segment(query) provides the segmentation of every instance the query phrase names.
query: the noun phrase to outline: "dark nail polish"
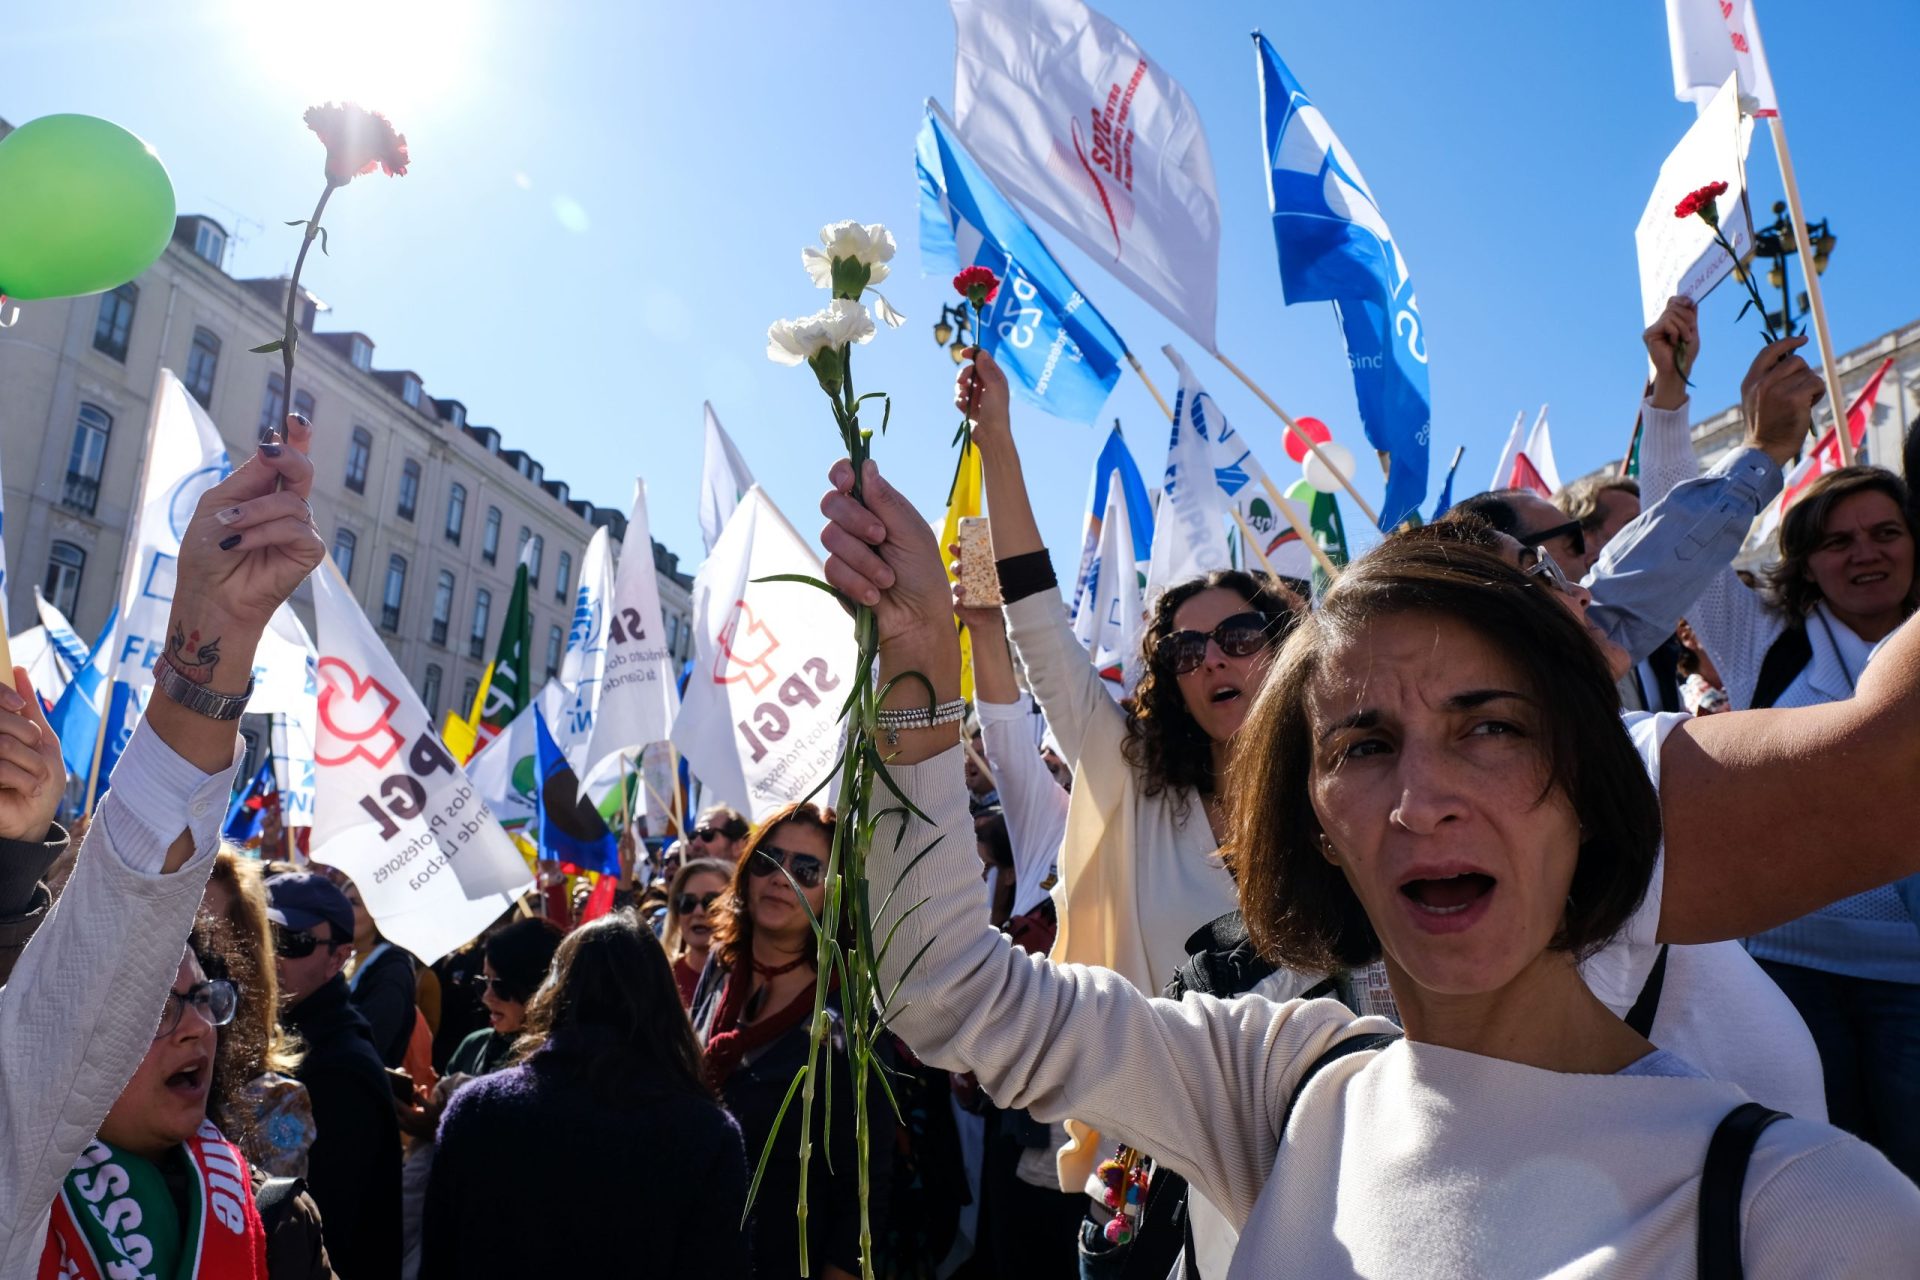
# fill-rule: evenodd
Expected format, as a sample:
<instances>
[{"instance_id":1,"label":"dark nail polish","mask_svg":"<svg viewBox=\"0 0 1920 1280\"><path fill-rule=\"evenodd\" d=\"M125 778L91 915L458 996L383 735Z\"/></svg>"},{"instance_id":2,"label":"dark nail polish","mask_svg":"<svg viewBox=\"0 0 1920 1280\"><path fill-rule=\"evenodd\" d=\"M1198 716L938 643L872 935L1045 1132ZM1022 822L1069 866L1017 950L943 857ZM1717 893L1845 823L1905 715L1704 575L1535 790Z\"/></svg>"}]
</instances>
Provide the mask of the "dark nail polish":
<instances>
[{"instance_id":1,"label":"dark nail polish","mask_svg":"<svg viewBox=\"0 0 1920 1280\"><path fill-rule=\"evenodd\" d=\"M282 445L273 443L263 443L258 446L258 450L261 455L270 458L278 458L282 451Z\"/></svg>"},{"instance_id":2,"label":"dark nail polish","mask_svg":"<svg viewBox=\"0 0 1920 1280\"><path fill-rule=\"evenodd\" d=\"M228 536L219 543L220 550L228 550L232 549L239 544L242 539L242 535L237 533Z\"/></svg>"},{"instance_id":3,"label":"dark nail polish","mask_svg":"<svg viewBox=\"0 0 1920 1280\"><path fill-rule=\"evenodd\" d=\"M289 416L303 427L311 428L311 422L304 414L294 413Z\"/></svg>"}]
</instances>

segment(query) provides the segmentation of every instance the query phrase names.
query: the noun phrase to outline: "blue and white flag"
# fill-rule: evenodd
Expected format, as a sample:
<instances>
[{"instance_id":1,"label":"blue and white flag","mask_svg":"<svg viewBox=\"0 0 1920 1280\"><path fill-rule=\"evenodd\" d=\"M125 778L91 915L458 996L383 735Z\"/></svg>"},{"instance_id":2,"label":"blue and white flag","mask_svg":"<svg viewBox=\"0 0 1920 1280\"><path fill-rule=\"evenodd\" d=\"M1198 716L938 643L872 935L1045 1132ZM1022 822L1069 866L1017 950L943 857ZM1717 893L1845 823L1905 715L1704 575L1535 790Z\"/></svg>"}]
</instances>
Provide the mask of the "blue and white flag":
<instances>
[{"instance_id":1,"label":"blue and white flag","mask_svg":"<svg viewBox=\"0 0 1920 1280\"><path fill-rule=\"evenodd\" d=\"M1431 520L1436 522L1442 519L1453 504L1452 491L1455 475L1465 448L1460 446L1456 451L1445 477L1442 489L1433 509Z\"/></svg>"},{"instance_id":2,"label":"blue and white flag","mask_svg":"<svg viewBox=\"0 0 1920 1280\"><path fill-rule=\"evenodd\" d=\"M1357 165L1266 38L1256 33L1256 53L1268 163L1269 199L1286 302L1333 301L1344 332L1362 424L1370 444L1389 456L1390 468L1379 520L1382 531L1393 529L1426 498L1429 466L1430 402L1426 340L1407 266Z\"/></svg>"},{"instance_id":3,"label":"blue and white flag","mask_svg":"<svg viewBox=\"0 0 1920 1280\"><path fill-rule=\"evenodd\" d=\"M61 742L63 758L68 774L83 781L91 775L95 742L100 733L100 720L109 700L108 673L111 663L111 652L118 616L117 606L109 615L98 638L83 663L74 669L73 678L49 717L49 722Z\"/></svg>"},{"instance_id":4,"label":"blue and white flag","mask_svg":"<svg viewBox=\"0 0 1920 1280\"><path fill-rule=\"evenodd\" d=\"M1070 612L1070 620L1077 619L1085 595L1090 586L1095 558L1100 544L1110 484L1120 482L1138 572L1144 573L1150 562L1155 523L1153 502L1116 422L1095 462L1083 530L1083 545Z\"/></svg>"},{"instance_id":5,"label":"blue and white flag","mask_svg":"<svg viewBox=\"0 0 1920 1280\"><path fill-rule=\"evenodd\" d=\"M583 871L613 874L619 869L616 839L595 807L580 792L579 781L547 726L544 717L536 713L534 717L537 747L539 834L540 856Z\"/></svg>"},{"instance_id":6,"label":"blue and white flag","mask_svg":"<svg viewBox=\"0 0 1920 1280\"><path fill-rule=\"evenodd\" d=\"M261 835L267 805L277 802L273 761L270 757L263 759L259 768L246 785L234 796L227 812L222 834L225 839L242 844Z\"/></svg>"},{"instance_id":7,"label":"blue and white flag","mask_svg":"<svg viewBox=\"0 0 1920 1280\"><path fill-rule=\"evenodd\" d=\"M50 643L64 667L68 677L87 665L90 650L74 630L68 618L45 597L37 583L34 588L35 603L40 622L45 629Z\"/></svg>"},{"instance_id":8,"label":"blue and white flag","mask_svg":"<svg viewBox=\"0 0 1920 1280\"><path fill-rule=\"evenodd\" d=\"M1002 282L996 297L984 310L978 344L997 359L1027 398L1062 419L1093 423L1118 378L1125 347L1120 338L1080 292L1024 220L962 148L942 111L929 101L926 120L916 142L916 165L921 192L920 239L923 271L953 273L973 264L989 268Z\"/></svg>"}]
</instances>

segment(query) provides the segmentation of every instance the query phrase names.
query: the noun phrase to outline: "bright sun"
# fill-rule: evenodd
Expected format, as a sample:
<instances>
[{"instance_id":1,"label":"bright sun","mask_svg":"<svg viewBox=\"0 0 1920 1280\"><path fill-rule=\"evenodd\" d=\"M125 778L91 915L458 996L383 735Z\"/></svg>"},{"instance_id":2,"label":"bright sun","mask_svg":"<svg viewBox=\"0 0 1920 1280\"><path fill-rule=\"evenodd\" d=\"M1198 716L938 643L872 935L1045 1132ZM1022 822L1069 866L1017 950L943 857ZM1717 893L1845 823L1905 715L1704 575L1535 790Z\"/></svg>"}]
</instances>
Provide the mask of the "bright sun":
<instances>
[{"instance_id":1,"label":"bright sun","mask_svg":"<svg viewBox=\"0 0 1920 1280\"><path fill-rule=\"evenodd\" d=\"M416 116L457 89L468 70L473 31L484 21L485 4L447 0L330 0L322 6L262 3L257 0L234 0L227 9L232 28L242 35L250 59L278 85L291 90L303 101L351 99L398 116Z\"/></svg>"}]
</instances>

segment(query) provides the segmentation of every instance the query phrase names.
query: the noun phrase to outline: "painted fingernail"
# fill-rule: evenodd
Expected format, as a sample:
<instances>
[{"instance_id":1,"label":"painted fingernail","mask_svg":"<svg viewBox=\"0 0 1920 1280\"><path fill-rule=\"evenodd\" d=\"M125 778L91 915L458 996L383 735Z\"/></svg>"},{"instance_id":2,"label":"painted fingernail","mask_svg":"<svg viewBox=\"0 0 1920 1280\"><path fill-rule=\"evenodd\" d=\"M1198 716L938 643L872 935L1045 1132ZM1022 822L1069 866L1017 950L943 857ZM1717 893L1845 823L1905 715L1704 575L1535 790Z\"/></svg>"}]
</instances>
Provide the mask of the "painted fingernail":
<instances>
[{"instance_id":1,"label":"painted fingernail","mask_svg":"<svg viewBox=\"0 0 1920 1280\"><path fill-rule=\"evenodd\" d=\"M224 525L230 525L237 522L243 515L242 508L234 507L217 511L215 519Z\"/></svg>"},{"instance_id":2,"label":"painted fingernail","mask_svg":"<svg viewBox=\"0 0 1920 1280\"><path fill-rule=\"evenodd\" d=\"M290 415L291 420L306 428L311 428L311 421L303 414L297 412Z\"/></svg>"},{"instance_id":3,"label":"painted fingernail","mask_svg":"<svg viewBox=\"0 0 1920 1280\"><path fill-rule=\"evenodd\" d=\"M241 534L235 533L222 540L218 545L223 550L231 550L241 542L242 538Z\"/></svg>"},{"instance_id":4,"label":"painted fingernail","mask_svg":"<svg viewBox=\"0 0 1920 1280\"><path fill-rule=\"evenodd\" d=\"M258 446L258 450L261 455L270 458L278 458L282 451L282 445L273 443L263 443Z\"/></svg>"}]
</instances>

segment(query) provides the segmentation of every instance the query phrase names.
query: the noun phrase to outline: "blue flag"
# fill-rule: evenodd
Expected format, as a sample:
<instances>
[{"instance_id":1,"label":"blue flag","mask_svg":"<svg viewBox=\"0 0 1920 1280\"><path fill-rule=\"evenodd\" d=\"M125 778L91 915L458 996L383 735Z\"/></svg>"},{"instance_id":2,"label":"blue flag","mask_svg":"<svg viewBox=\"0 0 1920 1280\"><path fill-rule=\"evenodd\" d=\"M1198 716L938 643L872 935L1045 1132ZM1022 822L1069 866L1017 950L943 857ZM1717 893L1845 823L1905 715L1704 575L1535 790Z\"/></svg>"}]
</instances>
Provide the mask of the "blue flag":
<instances>
[{"instance_id":1,"label":"blue flag","mask_svg":"<svg viewBox=\"0 0 1920 1280\"><path fill-rule=\"evenodd\" d=\"M1451 495L1452 487L1457 469L1465 448L1460 446L1456 451L1445 477L1441 492L1433 509L1432 520L1436 522L1442 519L1453 504Z\"/></svg>"},{"instance_id":2,"label":"blue flag","mask_svg":"<svg viewBox=\"0 0 1920 1280\"><path fill-rule=\"evenodd\" d=\"M1081 293L1024 220L961 147L943 114L931 102L916 144L916 164L921 194L920 241L924 273L954 272L971 265L987 266L1002 281L996 298L985 307L977 343L996 358L1025 397L1061 418L1093 423L1118 378L1126 346Z\"/></svg>"},{"instance_id":3,"label":"blue flag","mask_svg":"<svg viewBox=\"0 0 1920 1280\"><path fill-rule=\"evenodd\" d=\"M542 715L536 707L538 798L540 856L581 871L614 874L618 871L617 840L593 805L579 793L578 779L554 739Z\"/></svg>"},{"instance_id":4,"label":"blue flag","mask_svg":"<svg viewBox=\"0 0 1920 1280\"><path fill-rule=\"evenodd\" d=\"M1361 420L1369 443L1389 457L1390 467L1379 527L1388 532L1418 508L1428 491L1430 400L1425 336L1407 267L1357 165L1265 37L1255 33L1269 171L1269 199L1286 302L1333 301L1344 332Z\"/></svg>"},{"instance_id":5,"label":"blue flag","mask_svg":"<svg viewBox=\"0 0 1920 1280\"><path fill-rule=\"evenodd\" d=\"M260 834L269 797L276 791L271 753L264 758L260 768L244 788L234 797L227 814L223 830L224 839L242 844Z\"/></svg>"},{"instance_id":6,"label":"blue flag","mask_svg":"<svg viewBox=\"0 0 1920 1280\"><path fill-rule=\"evenodd\" d=\"M1138 571L1144 573L1150 561L1154 526L1154 504L1116 422L1096 461L1090 487L1089 504L1083 523L1083 547L1074 590L1069 605L1070 621L1077 619L1079 608L1093 574L1111 484L1117 479L1122 488Z\"/></svg>"},{"instance_id":7,"label":"blue flag","mask_svg":"<svg viewBox=\"0 0 1920 1280\"><path fill-rule=\"evenodd\" d=\"M85 781L92 773L95 742L99 735L102 715L107 711L110 698L108 671L112 658L111 650L119 613L117 605L111 612L85 661L73 671L73 677L49 717L49 723L61 742L64 763L69 774ZM106 762L103 757L103 778Z\"/></svg>"}]
</instances>

